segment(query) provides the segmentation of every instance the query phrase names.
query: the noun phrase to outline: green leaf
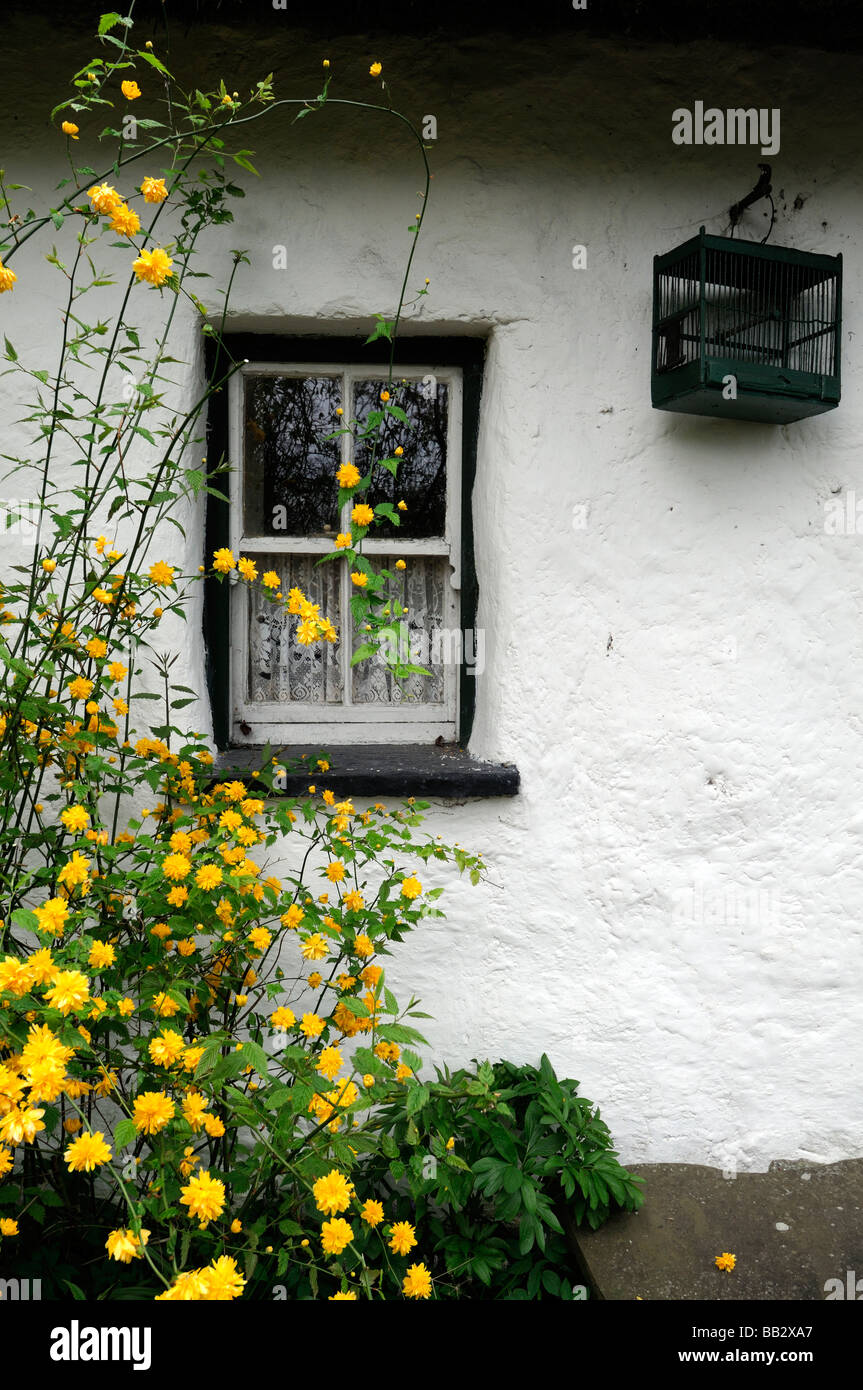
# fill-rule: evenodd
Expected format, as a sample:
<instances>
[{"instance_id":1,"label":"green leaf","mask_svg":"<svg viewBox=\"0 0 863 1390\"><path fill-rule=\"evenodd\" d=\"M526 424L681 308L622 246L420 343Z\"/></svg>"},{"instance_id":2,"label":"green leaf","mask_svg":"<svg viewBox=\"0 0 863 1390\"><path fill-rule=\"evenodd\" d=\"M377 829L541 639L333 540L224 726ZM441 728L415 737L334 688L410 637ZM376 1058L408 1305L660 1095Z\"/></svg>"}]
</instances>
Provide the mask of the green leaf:
<instances>
[{"instance_id":1,"label":"green leaf","mask_svg":"<svg viewBox=\"0 0 863 1390\"><path fill-rule=\"evenodd\" d=\"M32 931L36 930L38 926L38 919L33 911L21 908L13 911L11 918L12 924L17 928L21 930Z\"/></svg>"},{"instance_id":2,"label":"green leaf","mask_svg":"<svg viewBox=\"0 0 863 1390\"><path fill-rule=\"evenodd\" d=\"M367 642L362 644L355 650L350 663L352 667L365 660L375 655L378 650L377 644Z\"/></svg>"},{"instance_id":3,"label":"green leaf","mask_svg":"<svg viewBox=\"0 0 863 1390\"><path fill-rule=\"evenodd\" d=\"M117 12L107 12L101 16L98 25L97 34L101 36L107 33L113 28L120 24L127 26L131 26L131 19L123 16Z\"/></svg>"},{"instance_id":4,"label":"green leaf","mask_svg":"<svg viewBox=\"0 0 863 1390\"><path fill-rule=\"evenodd\" d=\"M13 361L18 361L18 355L16 351L7 336L5 338L5 348L7 357Z\"/></svg>"},{"instance_id":5,"label":"green leaf","mask_svg":"<svg viewBox=\"0 0 863 1390\"><path fill-rule=\"evenodd\" d=\"M136 1140L138 1132L133 1120L129 1118L123 1118L116 1125L114 1131L114 1147L116 1152L120 1152Z\"/></svg>"},{"instance_id":6,"label":"green leaf","mask_svg":"<svg viewBox=\"0 0 863 1390\"><path fill-rule=\"evenodd\" d=\"M430 1093L428 1087L423 1084L418 1084L410 1087L407 1094L406 1109L407 1116L411 1116L419 1112L427 1103L430 1097Z\"/></svg>"},{"instance_id":7,"label":"green leaf","mask_svg":"<svg viewBox=\"0 0 863 1390\"><path fill-rule=\"evenodd\" d=\"M243 1043L241 1054L244 1060L244 1064L253 1066L256 1072L263 1078L268 1077L269 1060L265 1051L260 1045L249 1040Z\"/></svg>"}]
</instances>

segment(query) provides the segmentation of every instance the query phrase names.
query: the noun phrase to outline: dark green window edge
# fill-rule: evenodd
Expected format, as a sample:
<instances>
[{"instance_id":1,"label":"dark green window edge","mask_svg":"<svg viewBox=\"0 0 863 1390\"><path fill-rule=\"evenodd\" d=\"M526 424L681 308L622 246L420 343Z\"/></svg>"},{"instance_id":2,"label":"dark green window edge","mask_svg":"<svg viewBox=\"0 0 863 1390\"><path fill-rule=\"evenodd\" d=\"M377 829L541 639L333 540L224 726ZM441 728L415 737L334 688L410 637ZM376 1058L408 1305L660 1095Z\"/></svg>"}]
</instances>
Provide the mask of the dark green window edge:
<instances>
[{"instance_id":1,"label":"dark green window edge","mask_svg":"<svg viewBox=\"0 0 863 1390\"><path fill-rule=\"evenodd\" d=\"M463 375L462 430L461 622L463 630L475 629L478 595L472 515L472 496L476 473L479 415L486 344L483 338L420 336L398 339L395 367L428 364L459 366ZM337 363L347 361L386 369L390 348L384 339L367 345L359 337L282 335L244 332L224 335L227 351L234 360ZM235 765L240 773L248 749L230 747L230 691L229 686L230 610L228 586L209 578L205 584L203 624L206 656L206 674L220 771ZM519 787L516 768L501 764L499 777L489 772L494 765L478 764L473 777L462 761L454 774L452 794L513 795ZM223 388L211 397L207 426L207 457L212 469L228 455L228 391ZM205 535L206 558L229 542L229 504L208 496ZM476 681L463 662L459 672L459 744L463 749L470 739L475 711ZM204 339L208 380L225 371L229 362L213 338ZM212 478L213 485L224 491L225 476ZM381 778L389 781L393 774L384 772L385 759L381 756ZM345 756L348 750L336 745L331 752ZM441 777L439 794L445 795L446 776Z\"/></svg>"}]
</instances>

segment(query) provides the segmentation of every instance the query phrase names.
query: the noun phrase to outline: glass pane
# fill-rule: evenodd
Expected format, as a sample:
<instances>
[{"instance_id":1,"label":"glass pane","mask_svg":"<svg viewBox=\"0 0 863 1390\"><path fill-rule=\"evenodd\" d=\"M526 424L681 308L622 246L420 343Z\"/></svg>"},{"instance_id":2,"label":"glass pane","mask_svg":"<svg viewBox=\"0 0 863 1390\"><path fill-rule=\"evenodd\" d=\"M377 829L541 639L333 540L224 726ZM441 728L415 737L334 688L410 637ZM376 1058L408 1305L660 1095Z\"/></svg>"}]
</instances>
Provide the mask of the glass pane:
<instances>
[{"instance_id":1,"label":"glass pane","mask_svg":"<svg viewBox=\"0 0 863 1390\"><path fill-rule=\"evenodd\" d=\"M408 608L406 650L400 659L425 667L433 673L429 676L413 675L401 682L390 674L384 661L376 657L360 663L352 669L352 699L355 704L372 704L397 705L413 703L442 704L444 697L444 663L459 662L461 632L449 632L443 629L444 604L448 586L449 563L444 557L408 557L406 571L394 570L396 558L375 557L372 562L375 569L387 568L399 577L391 583L392 595ZM360 645L363 636L361 632L353 637L353 649Z\"/></svg>"},{"instance_id":2,"label":"glass pane","mask_svg":"<svg viewBox=\"0 0 863 1390\"><path fill-rule=\"evenodd\" d=\"M287 614L281 605L270 604L263 596L259 585L249 587L249 642L248 699L253 702L336 704L342 702L342 679L338 643L318 642L311 646L303 646L295 639L300 617ZM339 564L315 565L315 556L255 555L259 574L271 569L279 575L284 595L293 587L299 587L341 633Z\"/></svg>"},{"instance_id":3,"label":"glass pane","mask_svg":"<svg viewBox=\"0 0 863 1390\"><path fill-rule=\"evenodd\" d=\"M324 439L339 425L335 412L341 404L341 378L324 376L299 378L260 375L244 378L244 531L249 536L284 535L318 535L337 530L337 486L335 475L340 463L340 441Z\"/></svg>"},{"instance_id":4,"label":"glass pane","mask_svg":"<svg viewBox=\"0 0 863 1390\"><path fill-rule=\"evenodd\" d=\"M385 520L369 534L382 537L392 536L420 538L444 536L446 523L446 452L448 409L448 386L428 378L404 384L396 382L391 389L391 403L400 407L408 417L411 428L391 416L386 416L377 457L393 457L396 447L404 448L396 479L385 469L377 468L369 492L362 499L373 507L385 501L395 504L402 499L407 505L407 511L400 514L401 523L398 529ZM356 382L353 414L364 423L371 411L381 409L380 392L387 386L384 380ZM371 460L368 450L359 445L353 461L363 474L369 470Z\"/></svg>"}]
</instances>

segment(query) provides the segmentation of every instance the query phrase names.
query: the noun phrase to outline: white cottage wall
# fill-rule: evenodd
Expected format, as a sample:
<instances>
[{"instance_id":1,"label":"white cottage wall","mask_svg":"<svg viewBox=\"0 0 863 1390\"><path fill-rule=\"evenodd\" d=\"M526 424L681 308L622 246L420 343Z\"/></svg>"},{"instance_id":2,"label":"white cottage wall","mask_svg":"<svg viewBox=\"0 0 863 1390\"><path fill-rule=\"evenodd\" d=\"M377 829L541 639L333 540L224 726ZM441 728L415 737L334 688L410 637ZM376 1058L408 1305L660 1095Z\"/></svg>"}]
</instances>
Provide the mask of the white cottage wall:
<instances>
[{"instance_id":1,"label":"white cottage wall","mask_svg":"<svg viewBox=\"0 0 863 1390\"><path fill-rule=\"evenodd\" d=\"M431 294L405 323L405 333L484 333L488 341L474 506L480 624L487 647L470 750L520 766L519 797L433 806L428 828L486 853L490 882L476 889L443 873L448 921L426 925L398 950L389 972L395 990L422 996L435 1056L455 1064L487 1056L536 1061L542 1050L600 1103L626 1161L704 1161L763 1169L775 1157L833 1160L863 1154L859 1078L863 1029L861 871L863 535L825 534L825 501L863 489L860 301L862 289L858 63L854 57L705 43L676 46L591 40L578 30L546 40L343 38L322 44L275 13L271 28L238 32L217 25L176 36L173 68L238 90L274 68L278 95L315 94L322 56L331 59L335 94L376 98L367 63L380 57L397 107L438 117L432 196L411 282L430 276ZM781 152L773 158L777 244L846 255L842 403L836 412L782 428L675 416L650 409L651 258L698 231L726 229L725 210L756 182L757 148L674 146L671 112L694 103L781 108ZM202 297L214 309L233 246L247 248L252 262L237 279L230 326L272 332L346 333L392 305L421 185L414 153L386 119L333 108L293 126L275 113L246 137L264 178L239 177L249 196L235 205L236 224L208 238ZM46 187L61 176L58 135L44 119L89 46L59 26L43 69L5 121L3 162L8 177ZM0 326L21 352L50 365L53 288L35 241L14 261L20 283L0 301ZM204 689L199 609L165 636L183 655L181 680ZM189 512L186 551L170 558L193 569L202 559L203 515ZM200 370L196 326L184 313L181 343L191 362L184 390ZM8 52L34 50L36 30L16 18ZM16 437L17 405L1 384L2 437ZM767 228L757 204L742 231L758 239ZM272 247L288 246L288 269L273 270ZM587 268L572 269L573 246L586 246ZM139 288L141 314L155 307L155 292Z\"/></svg>"}]
</instances>

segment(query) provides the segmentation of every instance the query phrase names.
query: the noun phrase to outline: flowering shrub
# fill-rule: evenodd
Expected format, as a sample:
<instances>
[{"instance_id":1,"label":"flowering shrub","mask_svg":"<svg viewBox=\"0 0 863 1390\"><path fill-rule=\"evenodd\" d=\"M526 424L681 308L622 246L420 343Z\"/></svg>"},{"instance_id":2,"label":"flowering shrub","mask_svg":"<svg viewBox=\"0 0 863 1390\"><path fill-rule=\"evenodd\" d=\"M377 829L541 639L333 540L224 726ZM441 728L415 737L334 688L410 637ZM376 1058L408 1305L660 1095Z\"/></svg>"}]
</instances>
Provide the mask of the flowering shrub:
<instances>
[{"instance_id":1,"label":"flowering shrub","mask_svg":"<svg viewBox=\"0 0 863 1390\"><path fill-rule=\"evenodd\" d=\"M327 760L318 760L305 797L272 797L277 760L268 749L250 778L216 780L205 737L180 722L195 693L173 682L171 651L159 651L160 628L171 618L176 631L201 570L156 550L197 497L211 489L223 465L194 467L205 403L238 367L228 358L191 408L177 405L169 341L183 300L200 312L203 332L219 335L187 283L202 230L231 221L228 159L250 170L250 151L228 148L235 128L277 107L267 78L244 101L224 88L184 96L152 48L130 48L130 20L107 14L99 26L102 51L73 78L74 96L57 107L71 168L59 204L43 217L13 212L14 184L0 184L11 228L0 253L0 293L27 294L28 275L12 269L37 232L53 225L64 241L45 256L65 289L59 349L50 371L34 366L6 339L5 360L19 390L33 444L12 466L30 472L42 511L31 564L3 587L0 663L0 1240L23 1240L56 1288L84 1295L224 1300L282 1285L296 1298L431 1297L421 1233L361 1188L361 1165L386 1142L375 1114L383 1103L411 1116L423 1099L415 1000L402 1009L386 984L384 962L391 945L438 908L422 880L428 860L452 862L478 880L480 860L420 834L423 803L359 810L326 788ZM355 501L353 536L340 536L330 558L355 570L354 616L367 637L362 660L391 621L386 572L376 574L362 554L362 539L382 512ZM222 548L212 556L209 575L253 585L291 614L299 643L336 642L336 628L299 589L282 594L277 576ZM76 163L89 118L114 102L141 102L146 145L117 128L102 133L119 141L113 176ZM112 320L87 316L83 295L117 284L120 304ZM158 295L162 322L149 336L133 319L137 295ZM394 404L387 389L368 421L332 424L373 436ZM367 490L371 477L343 468L333 482L341 501ZM304 117L326 102L329 76L315 101L293 103ZM397 316L374 330L394 341ZM271 851L294 866L276 873ZM235 251L231 280L246 256Z\"/></svg>"}]
</instances>

